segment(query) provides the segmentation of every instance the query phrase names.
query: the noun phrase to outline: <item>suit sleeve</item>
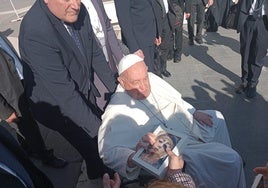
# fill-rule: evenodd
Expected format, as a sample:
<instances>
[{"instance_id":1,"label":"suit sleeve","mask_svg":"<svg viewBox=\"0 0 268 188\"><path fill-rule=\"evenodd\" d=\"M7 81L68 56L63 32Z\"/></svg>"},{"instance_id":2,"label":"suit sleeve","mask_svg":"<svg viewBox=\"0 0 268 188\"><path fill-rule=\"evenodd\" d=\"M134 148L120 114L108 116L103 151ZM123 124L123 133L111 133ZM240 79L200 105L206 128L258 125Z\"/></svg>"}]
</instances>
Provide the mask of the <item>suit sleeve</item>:
<instances>
[{"instance_id":1,"label":"suit sleeve","mask_svg":"<svg viewBox=\"0 0 268 188\"><path fill-rule=\"evenodd\" d=\"M155 0L153 1L152 2L152 6L156 22L157 33L156 37L157 35L157 38L161 37L163 28L163 20L162 13L163 15L160 5L159 6L157 1L156 3L156 0Z\"/></svg>"},{"instance_id":2,"label":"suit sleeve","mask_svg":"<svg viewBox=\"0 0 268 188\"><path fill-rule=\"evenodd\" d=\"M6 88L8 84L10 88L10 82L8 78L8 72L9 74L8 68L6 62L6 60L4 56L4 51L0 50L0 86L0 119L2 119L4 120L8 118L14 111L14 110L8 103L3 95L4 91L6 93L8 93L7 88Z\"/></svg>"},{"instance_id":3,"label":"suit sleeve","mask_svg":"<svg viewBox=\"0 0 268 188\"><path fill-rule=\"evenodd\" d=\"M127 45L131 53L135 52L140 48L133 32L133 24L131 18L131 13L130 15L131 10L130 9L131 5L130 4L130 0L115 0L115 3L116 11L119 23L120 26L124 37L126 41L126 45Z\"/></svg>"},{"instance_id":4,"label":"suit sleeve","mask_svg":"<svg viewBox=\"0 0 268 188\"><path fill-rule=\"evenodd\" d=\"M73 54L62 54L62 52L56 48L58 44L56 42L47 40L47 35L36 31L30 32L28 29L28 32L20 38L20 50L23 60L27 65L25 71L29 65L28 72L24 71L25 80L27 84L28 90L34 90L42 98L37 99L31 94L31 98L35 104L39 109L45 106L49 106L52 109L59 108L61 115L69 119L78 126L84 128L88 133L92 137L96 136L98 128L100 124L100 119L93 113L86 100L84 95L79 90L76 83L72 78L68 70L64 64L64 61L71 64L77 64L77 61L74 59ZM81 68L77 74L83 74ZM35 83L31 83L33 78ZM38 106L38 102L42 106Z\"/></svg>"},{"instance_id":5,"label":"suit sleeve","mask_svg":"<svg viewBox=\"0 0 268 188\"><path fill-rule=\"evenodd\" d=\"M7 102L4 97L0 94L0 119L7 120L5 119L9 118L12 113L16 111L7 103Z\"/></svg>"},{"instance_id":6,"label":"suit sleeve","mask_svg":"<svg viewBox=\"0 0 268 188\"><path fill-rule=\"evenodd\" d=\"M12 114L10 113L16 112L21 117L21 113L19 107L19 101L22 94L24 90L18 75L17 72L15 65L11 56L1 49L0 50L0 118L6 119Z\"/></svg>"}]
</instances>

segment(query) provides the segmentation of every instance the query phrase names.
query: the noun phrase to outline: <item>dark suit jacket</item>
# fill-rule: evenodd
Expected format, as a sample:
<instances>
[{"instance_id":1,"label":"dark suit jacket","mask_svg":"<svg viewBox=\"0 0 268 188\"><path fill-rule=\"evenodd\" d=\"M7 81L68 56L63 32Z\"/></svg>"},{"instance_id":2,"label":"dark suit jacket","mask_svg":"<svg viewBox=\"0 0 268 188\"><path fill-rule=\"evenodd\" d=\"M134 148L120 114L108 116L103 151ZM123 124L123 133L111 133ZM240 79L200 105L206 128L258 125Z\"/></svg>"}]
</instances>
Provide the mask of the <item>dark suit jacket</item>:
<instances>
[{"instance_id":1,"label":"dark suit jacket","mask_svg":"<svg viewBox=\"0 0 268 188\"><path fill-rule=\"evenodd\" d=\"M115 0L116 11L119 23L122 33L124 41L128 47L131 53L135 52L143 46L147 47L148 46L153 46L156 38L156 25L153 11L151 3L152 0Z\"/></svg>"},{"instance_id":2,"label":"dark suit jacket","mask_svg":"<svg viewBox=\"0 0 268 188\"><path fill-rule=\"evenodd\" d=\"M57 124L72 123L83 128L92 137L96 136L100 123L100 118L94 112L96 105L94 100L97 93L95 86L91 83L94 71L105 85L109 91L113 92L116 86L114 77L106 61L104 56L95 39L86 8L82 5L77 21L74 23L74 27L78 30L84 50L84 55L81 54L74 41L69 34L62 22L50 12L43 0L37 0L25 16L21 24L19 38L19 44L20 52L23 62L25 89L27 95L31 100L31 106L36 120L53 129Z\"/></svg>"},{"instance_id":3,"label":"dark suit jacket","mask_svg":"<svg viewBox=\"0 0 268 188\"><path fill-rule=\"evenodd\" d=\"M185 10L188 14L190 11L191 6L191 2L192 1L188 0L185 2L185 0L168 0L169 11L167 15L167 16L169 20L169 24L173 32L175 28L175 25L178 21L179 18L180 22L183 22L183 15ZM163 10L162 4L161 4L160 0L153 0L152 2L154 13L156 18L157 28L157 37L160 36L164 25ZM180 11L181 15L177 15ZM180 18L177 17L181 16L180 17ZM184 23L179 23L182 24Z\"/></svg>"},{"instance_id":4,"label":"dark suit jacket","mask_svg":"<svg viewBox=\"0 0 268 188\"><path fill-rule=\"evenodd\" d=\"M105 38L105 42L108 55L109 59L109 63L110 67L115 74L117 72L117 68L116 66L119 62L123 56L123 53L119 44L112 25L105 11L102 0L95 0L91 2L94 6L98 15L100 22L102 26Z\"/></svg>"},{"instance_id":5,"label":"dark suit jacket","mask_svg":"<svg viewBox=\"0 0 268 188\"><path fill-rule=\"evenodd\" d=\"M6 119L14 112L16 112L18 116L21 116L21 110L19 104L20 104L19 100L21 97L24 91L23 86L17 72L12 56L10 55L2 49L0 47L0 101L0 119ZM0 35L1 39L2 37L14 52L17 56L17 54L11 43L7 40L7 38L2 35Z\"/></svg>"},{"instance_id":6,"label":"dark suit jacket","mask_svg":"<svg viewBox=\"0 0 268 188\"><path fill-rule=\"evenodd\" d=\"M206 6L208 4L208 0L202 0L204 6Z\"/></svg>"},{"instance_id":7,"label":"dark suit jacket","mask_svg":"<svg viewBox=\"0 0 268 188\"><path fill-rule=\"evenodd\" d=\"M243 28L247 18L249 14L249 11L251 7L252 3L252 1L246 0L239 0L239 2L238 3L240 12L238 20L237 32L241 32L241 31ZM265 24L267 29L268 29L267 24L268 26L267 16L267 14L264 18L263 16L264 25ZM264 5L266 5L265 2Z\"/></svg>"},{"instance_id":8,"label":"dark suit jacket","mask_svg":"<svg viewBox=\"0 0 268 188\"><path fill-rule=\"evenodd\" d=\"M163 1L164 0L152 0L152 5L155 17L157 29L157 35L156 33L157 38L161 37L163 28L164 26L164 19L167 19L167 14L165 12ZM169 4L169 1L168 2Z\"/></svg>"},{"instance_id":9,"label":"dark suit jacket","mask_svg":"<svg viewBox=\"0 0 268 188\"><path fill-rule=\"evenodd\" d=\"M180 6L185 13L190 13L191 5L192 0L169 0L171 5L174 4L176 4Z\"/></svg>"},{"instance_id":10,"label":"dark suit jacket","mask_svg":"<svg viewBox=\"0 0 268 188\"><path fill-rule=\"evenodd\" d=\"M245 22L249 14L249 11L251 7L252 3L252 1L246 0L239 0L238 5L239 5L239 9L240 11L238 21L237 32L239 32L243 29L244 25Z\"/></svg>"},{"instance_id":11,"label":"dark suit jacket","mask_svg":"<svg viewBox=\"0 0 268 188\"><path fill-rule=\"evenodd\" d=\"M0 157L0 162L3 163L11 169L29 185L29 186L33 184L35 188L53 188L54 186L46 176L45 174L44 174L36 167L34 165L30 160L27 155L24 151L18 144L11 134L3 127L8 126L10 126L4 121L0 121L0 141L1 147L5 147L5 150L1 150L1 155L9 157L8 161L5 161L5 157L1 158ZM10 179L4 177L9 177L4 174L8 175L8 173L3 173L3 171L0 171L1 181L1 187L8 187L5 185L9 185L15 181L9 182ZM21 165L20 168L15 164L18 163ZM30 180L26 178L22 178L27 176L30 177ZM12 177L11 173L9 176ZM12 155L12 158L9 156ZM14 161L10 161L11 160L16 160Z\"/></svg>"}]
</instances>

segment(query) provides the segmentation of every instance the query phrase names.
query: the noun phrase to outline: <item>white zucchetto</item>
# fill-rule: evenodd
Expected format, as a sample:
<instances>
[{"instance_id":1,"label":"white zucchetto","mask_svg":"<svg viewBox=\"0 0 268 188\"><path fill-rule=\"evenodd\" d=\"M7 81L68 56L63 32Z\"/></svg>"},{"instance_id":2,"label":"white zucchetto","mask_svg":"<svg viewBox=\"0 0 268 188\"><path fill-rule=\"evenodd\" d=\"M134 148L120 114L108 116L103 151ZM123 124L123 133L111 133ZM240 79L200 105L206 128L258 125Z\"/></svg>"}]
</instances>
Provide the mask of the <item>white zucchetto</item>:
<instances>
[{"instance_id":1,"label":"white zucchetto","mask_svg":"<svg viewBox=\"0 0 268 188\"><path fill-rule=\"evenodd\" d=\"M143 61L143 59L137 55L135 54L129 54L125 56L120 60L120 61L118 65L118 73L119 75L123 72L129 68L133 65L139 62Z\"/></svg>"}]
</instances>

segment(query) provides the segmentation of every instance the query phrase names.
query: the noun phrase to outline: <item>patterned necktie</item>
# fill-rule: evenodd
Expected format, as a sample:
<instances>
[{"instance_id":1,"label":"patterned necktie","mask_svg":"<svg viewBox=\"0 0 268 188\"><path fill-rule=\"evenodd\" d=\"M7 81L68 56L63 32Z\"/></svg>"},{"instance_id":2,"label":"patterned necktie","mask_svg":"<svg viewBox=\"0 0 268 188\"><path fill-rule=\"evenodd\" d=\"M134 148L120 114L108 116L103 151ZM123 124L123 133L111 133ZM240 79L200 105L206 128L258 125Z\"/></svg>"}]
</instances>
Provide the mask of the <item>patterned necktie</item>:
<instances>
[{"instance_id":1,"label":"patterned necktie","mask_svg":"<svg viewBox=\"0 0 268 188\"><path fill-rule=\"evenodd\" d=\"M84 54L82 46L79 35L78 31L74 29L74 28L72 24L66 24L68 30L70 35L73 39L76 45L82 54L83 56Z\"/></svg>"},{"instance_id":2,"label":"patterned necktie","mask_svg":"<svg viewBox=\"0 0 268 188\"><path fill-rule=\"evenodd\" d=\"M255 7L254 6L254 11L256 15L261 15L262 11L262 6L264 2L264 0L256 0Z\"/></svg>"}]
</instances>

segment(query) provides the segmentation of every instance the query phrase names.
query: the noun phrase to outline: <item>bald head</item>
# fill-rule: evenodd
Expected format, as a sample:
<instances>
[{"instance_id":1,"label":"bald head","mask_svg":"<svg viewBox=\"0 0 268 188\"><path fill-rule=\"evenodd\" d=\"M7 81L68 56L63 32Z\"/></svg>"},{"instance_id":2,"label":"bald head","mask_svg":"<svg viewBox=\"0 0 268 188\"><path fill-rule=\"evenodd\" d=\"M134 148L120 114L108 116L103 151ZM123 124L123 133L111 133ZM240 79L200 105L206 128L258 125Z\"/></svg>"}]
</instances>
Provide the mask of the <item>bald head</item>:
<instances>
[{"instance_id":1,"label":"bald head","mask_svg":"<svg viewBox=\"0 0 268 188\"><path fill-rule=\"evenodd\" d=\"M143 60L140 57L133 54L130 54L126 56L120 61L118 68L119 68L119 75L118 80L120 84L133 99L140 100L144 99L148 97L150 93L150 86L147 69L148 69L146 65ZM121 70L120 68L121 65Z\"/></svg>"}]
</instances>

